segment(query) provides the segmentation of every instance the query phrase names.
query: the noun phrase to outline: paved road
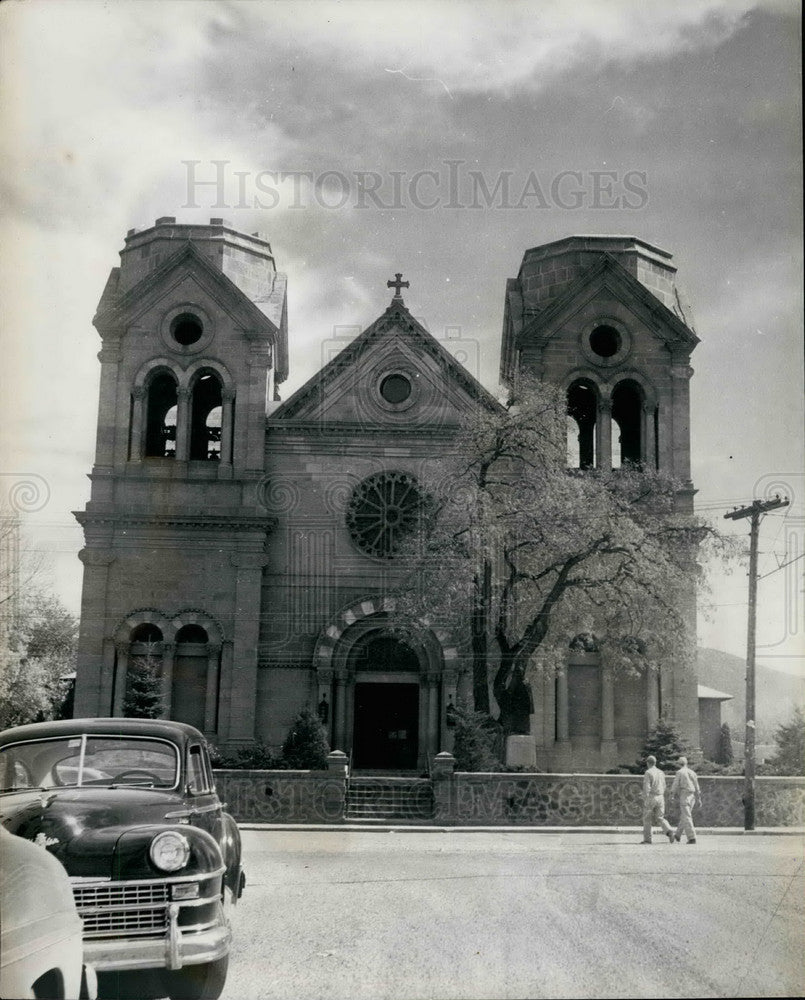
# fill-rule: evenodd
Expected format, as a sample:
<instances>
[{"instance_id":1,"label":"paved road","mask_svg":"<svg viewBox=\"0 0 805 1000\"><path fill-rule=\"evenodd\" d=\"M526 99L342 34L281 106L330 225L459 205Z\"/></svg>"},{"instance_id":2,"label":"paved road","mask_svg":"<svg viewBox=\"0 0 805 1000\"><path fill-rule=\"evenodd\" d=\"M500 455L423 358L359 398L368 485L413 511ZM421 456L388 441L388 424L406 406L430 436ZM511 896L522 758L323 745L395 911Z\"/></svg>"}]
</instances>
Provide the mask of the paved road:
<instances>
[{"instance_id":1,"label":"paved road","mask_svg":"<svg viewBox=\"0 0 805 1000\"><path fill-rule=\"evenodd\" d=\"M248 830L243 833L249 884L235 914L235 948L223 1000L344 1000L576 997L736 997L805 995L805 909L804 842L801 836L703 835L696 845L670 845L663 839L642 847L636 833L434 832Z\"/></svg>"}]
</instances>

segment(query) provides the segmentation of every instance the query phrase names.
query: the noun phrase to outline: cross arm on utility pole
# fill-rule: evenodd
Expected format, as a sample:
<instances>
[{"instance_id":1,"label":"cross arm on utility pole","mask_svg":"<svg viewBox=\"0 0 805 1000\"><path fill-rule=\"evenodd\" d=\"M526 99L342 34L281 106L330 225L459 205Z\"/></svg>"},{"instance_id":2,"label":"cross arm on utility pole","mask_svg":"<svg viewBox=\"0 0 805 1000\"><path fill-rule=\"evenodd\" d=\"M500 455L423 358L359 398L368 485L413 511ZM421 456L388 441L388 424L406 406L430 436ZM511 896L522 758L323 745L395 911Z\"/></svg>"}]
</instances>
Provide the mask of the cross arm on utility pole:
<instances>
[{"instance_id":1,"label":"cross arm on utility pole","mask_svg":"<svg viewBox=\"0 0 805 1000\"><path fill-rule=\"evenodd\" d=\"M755 830L755 772L756 766L755 743L756 729L755 666L756 628L758 532L761 517L769 511L788 506L789 501L777 495L774 499L765 501L754 500L751 505L728 512L723 518L733 520L750 519L750 549L746 671L745 738L744 767L744 825L746 830Z\"/></svg>"}]
</instances>

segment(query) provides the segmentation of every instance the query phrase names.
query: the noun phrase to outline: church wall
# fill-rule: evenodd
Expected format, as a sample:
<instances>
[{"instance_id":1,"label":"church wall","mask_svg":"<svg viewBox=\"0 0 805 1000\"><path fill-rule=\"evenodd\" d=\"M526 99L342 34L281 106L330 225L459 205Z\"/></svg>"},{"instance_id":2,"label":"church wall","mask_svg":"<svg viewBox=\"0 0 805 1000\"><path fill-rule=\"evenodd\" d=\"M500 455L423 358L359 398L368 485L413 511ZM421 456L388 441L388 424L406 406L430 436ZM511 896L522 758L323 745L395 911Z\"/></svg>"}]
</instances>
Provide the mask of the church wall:
<instances>
[{"instance_id":1,"label":"church wall","mask_svg":"<svg viewBox=\"0 0 805 1000\"><path fill-rule=\"evenodd\" d=\"M280 748L288 734L295 718L304 708L312 708L316 693L311 672L307 667L295 669L272 666L264 666L258 669L257 680L257 705L255 715L255 738L269 744L276 750Z\"/></svg>"},{"instance_id":2,"label":"church wall","mask_svg":"<svg viewBox=\"0 0 805 1000\"><path fill-rule=\"evenodd\" d=\"M353 436L308 439L304 443L280 433L270 436L267 463L270 467L266 497L269 510L277 519L277 526L268 541L269 566L264 579L261 642L272 647L271 658L276 657L278 645L291 660L308 654L320 629L341 609L361 597L383 596L397 587L406 570L398 560L374 558L358 550L352 541L346 522L346 508L353 489L365 478L381 471L396 470L414 475L421 484L443 466L437 450L446 451L448 443L393 435L394 446Z\"/></svg>"}]
</instances>

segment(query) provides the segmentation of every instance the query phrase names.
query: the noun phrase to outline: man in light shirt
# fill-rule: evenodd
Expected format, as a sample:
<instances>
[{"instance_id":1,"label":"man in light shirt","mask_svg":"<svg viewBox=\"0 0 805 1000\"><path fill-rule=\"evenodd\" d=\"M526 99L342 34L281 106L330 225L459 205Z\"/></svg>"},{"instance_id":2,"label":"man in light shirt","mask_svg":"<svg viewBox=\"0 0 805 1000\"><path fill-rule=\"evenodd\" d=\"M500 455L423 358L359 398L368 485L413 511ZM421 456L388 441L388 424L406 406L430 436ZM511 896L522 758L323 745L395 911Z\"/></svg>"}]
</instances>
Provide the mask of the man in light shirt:
<instances>
[{"instance_id":1,"label":"man in light shirt","mask_svg":"<svg viewBox=\"0 0 805 1000\"><path fill-rule=\"evenodd\" d=\"M673 829L664 816L664 799L666 783L664 773L656 767L656 758L648 755L646 762L648 766L643 778L643 839L641 843L648 844L652 843L652 826L657 824L661 826L670 843L674 841Z\"/></svg>"},{"instance_id":2,"label":"man in light shirt","mask_svg":"<svg viewBox=\"0 0 805 1000\"><path fill-rule=\"evenodd\" d=\"M671 790L671 796L679 799L680 818L674 836L675 841L680 842L683 832L686 836L688 844L696 844L696 833L692 819L692 807L701 805L701 797L698 779L694 771L688 767L686 757L682 756L678 762L678 770L673 782Z\"/></svg>"}]
</instances>

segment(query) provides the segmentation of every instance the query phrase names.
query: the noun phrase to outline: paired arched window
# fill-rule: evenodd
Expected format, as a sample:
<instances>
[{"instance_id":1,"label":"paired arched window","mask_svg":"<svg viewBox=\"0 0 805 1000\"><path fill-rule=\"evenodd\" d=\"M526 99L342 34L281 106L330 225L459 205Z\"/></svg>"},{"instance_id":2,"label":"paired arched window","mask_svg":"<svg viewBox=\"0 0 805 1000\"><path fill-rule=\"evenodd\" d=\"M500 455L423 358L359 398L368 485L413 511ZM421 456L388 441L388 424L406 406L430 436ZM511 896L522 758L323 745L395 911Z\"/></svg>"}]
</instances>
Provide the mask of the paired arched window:
<instances>
[{"instance_id":1,"label":"paired arched window","mask_svg":"<svg viewBox=\"0 0 805 1000\"><path fill-rule=\"evenodd\" d=\"M128 664L125 677L122 711L123 716L153 718L163 716L164 710L162 685L163 665L163 633L158 627L150 623L145 623L136 627L131 633L128 654Z\"/></svg>"},{"instance_id":2,"label":"paired arched window","mask_svg":"<svg viewBox=\"0 0 805 1000\"><path fill-rule=\"evenodd\" d=\"M144 389L135 389L132 396L131 413L130 452L132 458L169 458L184 461L220 461L232 463L234 415L234 395L230 392L225 398L223 378L213 368L203 368L194 375L189 389L181 388L174 372L160 367L145 377Z\"/></svg>"},{"instance_id":3,"label":"paired arched window","mask_svg":"<svg viewBox=\"0 0 805 1000\"><path fill-rule=\"evenodd\" d=\"M641 387L633 380L627 379L618 383L612 393L612 468L620 468L627 464L640 465L643 459L643 393Z\"/></svg>"},{"instance_id":4,"label":"paired arched window","mask_svg":"<svg viewBox=\"0 0 805 1000\"><path fill-rule=\"evenodd\" d=\"M568 453L568 465L573 468L593 468L596 464L596 428L599 406L599 396L595 386L589 379L579 379L572 383L567 392Z\"/></svg>"},{"instance_id":5,"label":"paired arched window","mask_svg":"<svg viewBox=\"0 0 805 1000\"><path fill-rule=\"evenodd\" d=\"M172 674L171 717L194 726L199 729L205 729L208 664L208 632L199 624L188 624L179 629L176 635L175 657Z\"/></svg>"},{"instance_id":6,"label":"paired arched window","mask_svg":"<svg viewBox=\"0 0 805 1000\"><path fill-rule=\"evenodd\" d=\"M603 402L598 387L591 379L579 378L571 383L567 390L567 465L578 469L601 468L621 468L627 465L640 466L646 461L657 466L657 411L655 406L652 423L647 423L647 408L645 391L639 382L631 378L624 378L613 387L608 408Z\"/></svg>"},{"instance_id":7,"label":"paired arched window","mask_svg":"<svg viewBox=\"0 0 805 1000\"><path fill-rule=\"evenodd\" d=\"M198 377L193 386L190 410L190 460L220 460L221 454L222 394L222 384L216 373L205 369Z\"/></svg>"},{"instance_id":8,"label":"paired arched window","mask_svg":"<svg viewBox=\"0 0 805 1000\"><path fill-rule=\"evenodd\" d=\"M176 434L178 389L176 380L172 374L165 372L160 372L151 379L147 388L145 445L145 457L174 458L176 453Z\"/></svg>"}]
</instances>

